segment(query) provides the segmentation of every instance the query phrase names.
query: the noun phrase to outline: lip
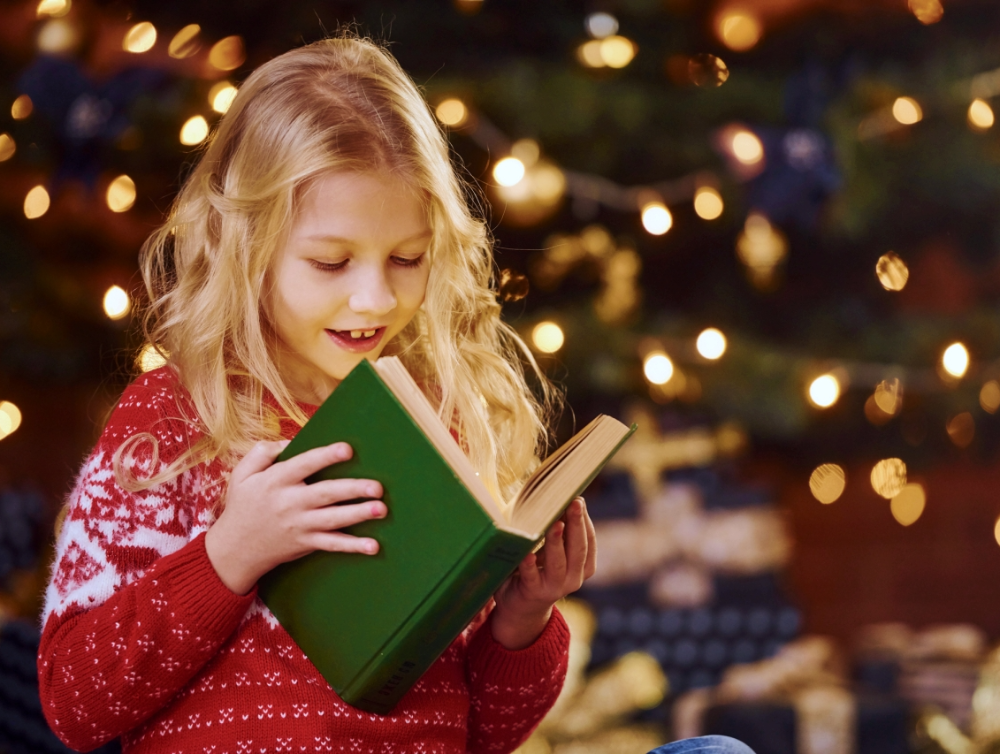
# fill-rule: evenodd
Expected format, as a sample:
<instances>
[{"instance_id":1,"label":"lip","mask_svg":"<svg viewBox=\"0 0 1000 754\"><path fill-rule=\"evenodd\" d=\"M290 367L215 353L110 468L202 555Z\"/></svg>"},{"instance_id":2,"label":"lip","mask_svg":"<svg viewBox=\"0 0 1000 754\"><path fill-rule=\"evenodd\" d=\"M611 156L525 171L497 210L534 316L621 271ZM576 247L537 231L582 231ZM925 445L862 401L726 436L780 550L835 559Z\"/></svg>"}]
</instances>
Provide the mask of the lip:
<instances>
[{"instance_id":1,"label":"lip","mask_svg":"<svg viewBox=\"0 0 1000 754\"><path fill-rule=\"evenodd\" d=\"M387 328L383 326L375 328L356 328L359 329L376 329L375 334L369 338L355 339L350 337L349 330L339 331L327 329L326 332L332 341L339 347L347 351L354 353L366 353L371 351L379 345Z\"/></svg>"}]
</instances>

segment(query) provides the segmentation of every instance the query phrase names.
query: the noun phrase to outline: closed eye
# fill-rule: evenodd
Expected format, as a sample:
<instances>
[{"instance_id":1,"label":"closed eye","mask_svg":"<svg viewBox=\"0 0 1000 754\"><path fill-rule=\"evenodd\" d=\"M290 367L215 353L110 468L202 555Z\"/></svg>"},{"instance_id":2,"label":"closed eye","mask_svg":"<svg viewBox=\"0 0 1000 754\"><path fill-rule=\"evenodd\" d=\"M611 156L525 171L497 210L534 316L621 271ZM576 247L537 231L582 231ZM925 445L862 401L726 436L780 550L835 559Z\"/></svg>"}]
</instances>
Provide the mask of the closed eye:
<instances>
[{"instance_id":1,"label":"closed eye","mask_svg":"<svg viewBox=\"0 0 1000 754\"><path fill-rule=\"evenodd\" d=\"M324 262L317 260L309 260L310 265L321 271L331 272L343 269L346 265L348 260L344 260L339 262Z\"/></svg>"},{"instance_id":2,"label":"closed eye","mask_svg":"<svg viewBox=\"0 0 1000 754\"><path fill-rule=\"evenodd\" d=\"M421 266L426 258L426 254L422 254L419 256L414 258L398 257L392 257L393 263L400 267L413 268Z\"/></svg>"}]
</instances>

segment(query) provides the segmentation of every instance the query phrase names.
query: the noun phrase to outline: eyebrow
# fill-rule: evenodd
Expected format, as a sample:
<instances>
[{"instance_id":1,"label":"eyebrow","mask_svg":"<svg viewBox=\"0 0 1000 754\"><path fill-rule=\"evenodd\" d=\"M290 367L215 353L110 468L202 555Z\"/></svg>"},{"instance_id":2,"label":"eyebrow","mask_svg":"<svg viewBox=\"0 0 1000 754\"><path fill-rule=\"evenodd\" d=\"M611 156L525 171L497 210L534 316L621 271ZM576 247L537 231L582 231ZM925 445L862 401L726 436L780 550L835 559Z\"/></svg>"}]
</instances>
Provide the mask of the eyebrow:
<instances>
[{"instance_id":1,"label":"eyebrow","mask_svg":"<svg viewBox=\"0 0 1000 754\"><path fill-rule=\"evenodd\" d=\"M318 234L304 237L306 241L312 241L338 243L349 245L355 243L355 240L330 234ZM433 232L429 230L428 231L416 234L403 240L399 241L397 245L401 245L431 237L433 236Z\"/></svg>"}]
</instances>

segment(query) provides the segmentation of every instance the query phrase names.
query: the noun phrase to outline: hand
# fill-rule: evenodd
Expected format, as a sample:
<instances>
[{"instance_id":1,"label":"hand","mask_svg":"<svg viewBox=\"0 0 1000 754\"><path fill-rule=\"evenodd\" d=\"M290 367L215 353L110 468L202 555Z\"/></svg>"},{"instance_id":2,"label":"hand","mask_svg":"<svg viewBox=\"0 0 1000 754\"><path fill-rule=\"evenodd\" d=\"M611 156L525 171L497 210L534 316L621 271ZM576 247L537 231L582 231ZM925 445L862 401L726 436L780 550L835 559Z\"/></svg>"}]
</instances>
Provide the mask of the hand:
<instances>
[{"instance_id":1,"label":"hand","mask_svg":"<svg viewBox=\"0 0 1000 754\"><path fill-rule=\"evenodd\" d=\"M351 458L353 449L344 442L313 449L281 462L274 461L289 441L259 442L233 469L221 514L206 534L205 544L209 559L225 585L237 594L247 594L260 577L279 564L296 559L316 550L375 554L379 544L373 539L356 537L336 531L366 520L384 518L388 512L385 504L377 499L348 505L335 504L359 498L380 498L384 492L378 482L365 479L322 480L308 485L303 480L319 470Z\"/></svg>"},{"instance_id":2,"label":"hand","mask_svg":"<svg viewBox=\"0 0 1000 754\"><path fill-rule=\"evenodd\" d=\"M494 595L496 604L492 617L492 632L495 639L508 649L521 649L533 643L542 632L550 619L553 606L559 600L580 588L595 572L597 547L595 528L587 513L584 498L578 497L571 504L562 518L553 525L545 537L545 543L539 552L530 554L524 559L515 572Z\"/></svg>"}]
</instances>

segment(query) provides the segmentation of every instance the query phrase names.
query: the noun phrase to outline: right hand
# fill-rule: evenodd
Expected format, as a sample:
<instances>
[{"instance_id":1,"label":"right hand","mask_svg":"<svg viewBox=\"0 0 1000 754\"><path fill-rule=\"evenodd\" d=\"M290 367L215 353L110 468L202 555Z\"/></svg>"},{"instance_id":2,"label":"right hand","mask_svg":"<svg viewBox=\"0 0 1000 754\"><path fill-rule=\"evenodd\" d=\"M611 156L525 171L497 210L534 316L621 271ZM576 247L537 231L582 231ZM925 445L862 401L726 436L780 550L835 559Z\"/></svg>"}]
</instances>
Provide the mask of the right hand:
<instances>
[{"instance_id":1,"label":"right hand","mask_svg":"<svg viewBox=\"0 0 1000 754\"><path fill-rule=\"evenodd\" d=\"M303 482L308 476L332 464L348 460L352 455L352 448L344 442L309 450L282 462L274 461L289 441L260 442L233 468L221 514L206 534L205 545L209 559L224 584L236 594L247 594L260 577L279 564L296 559L316 550L375 554L379 545L374 539L351 536L338 530L366 520L384 518L388 512L385 504L379 500L383 493L381 485L374 480L356 479L323 480L310 484ZM373 498L364 502L342 506L336 503L360 498Z\"/></svg>"}]
</instances>

